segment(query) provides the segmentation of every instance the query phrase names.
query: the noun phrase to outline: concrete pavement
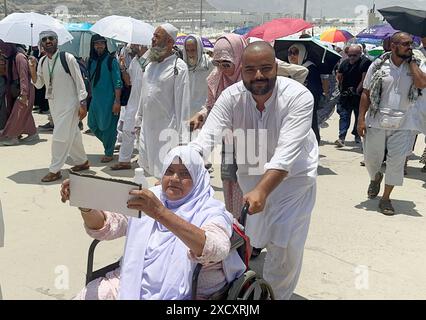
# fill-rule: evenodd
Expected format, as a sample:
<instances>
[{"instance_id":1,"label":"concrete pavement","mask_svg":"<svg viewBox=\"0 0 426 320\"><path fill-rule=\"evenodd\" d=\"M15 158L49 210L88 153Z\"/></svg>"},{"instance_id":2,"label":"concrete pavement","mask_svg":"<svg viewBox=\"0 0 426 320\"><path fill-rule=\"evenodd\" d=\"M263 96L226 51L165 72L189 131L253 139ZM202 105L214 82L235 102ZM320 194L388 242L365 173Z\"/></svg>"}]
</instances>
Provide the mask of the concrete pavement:
<instances>
[{"instance_id":1,"label":"concrete pavement","mask_svg":"<svg viewBox=\"0 0 426 320\"><path fill-rule=\"evenodd\" d=\"M330 127L321 130L324 143L320 148L321 160L319 171L317 200L306 245L303 268L294 299L426 299L426 252L425 248L426 238L426 173L421 173L418 158L424 147L423 136L419 137L414 159L409 162L408 174L403 187L396 188L393 195L397 215L389 218L377 212L378 200L368 200L366 194L369 181L366 169L359 165L362 155L358 146L349 141L348 146L337 150L332 143L337 137L338 117L336 113L329 121ZM85 233L80 213L76 209L61 203L59 193L60 182L43 185L40 180L47 172L50 159L51 133L40 132L41 141L12 147L0 147L0 199L2 203L5 235L4 247L0 249L0 298L7 299L71 299L84 285L87 251L91 240ZM92 166L91 171L99 175L132 179L133 171L112 171L99 161L102 154L101 143L93 136L84 134L83 140ZM124 239L111 242L102 243L96 251L96 263L98 267L114 261L122 255ZM213 184L218 198L223 199L218 165L215 165ZM34 114L37 125L46 123L46 116ZM261 266L263 255L253 262L256 269Z\"/></svg>"}]
</instances>

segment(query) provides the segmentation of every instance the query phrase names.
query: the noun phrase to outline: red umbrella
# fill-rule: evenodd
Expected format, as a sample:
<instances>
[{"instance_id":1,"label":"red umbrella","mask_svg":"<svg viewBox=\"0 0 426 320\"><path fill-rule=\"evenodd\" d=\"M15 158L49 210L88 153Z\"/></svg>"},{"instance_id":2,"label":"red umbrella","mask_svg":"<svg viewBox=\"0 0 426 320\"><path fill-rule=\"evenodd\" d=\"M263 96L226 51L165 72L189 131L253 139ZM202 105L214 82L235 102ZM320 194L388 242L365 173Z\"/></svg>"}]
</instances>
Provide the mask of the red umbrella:
<instances>
[{"instance_id":1,"label":"red umbrella","mask_svg":"<svg viewBox=\"0 0 426 320\"><path fill-rule=\"evenodd\" d=\"M275 19L257 27L253 28L247 35L247 37L253 37L260 38L266 41L271 42L276 39L288 36L313 27L313 25L309 23L302 19L286 18L281 18L279 19Z\"/></svg>"}]
</instances>

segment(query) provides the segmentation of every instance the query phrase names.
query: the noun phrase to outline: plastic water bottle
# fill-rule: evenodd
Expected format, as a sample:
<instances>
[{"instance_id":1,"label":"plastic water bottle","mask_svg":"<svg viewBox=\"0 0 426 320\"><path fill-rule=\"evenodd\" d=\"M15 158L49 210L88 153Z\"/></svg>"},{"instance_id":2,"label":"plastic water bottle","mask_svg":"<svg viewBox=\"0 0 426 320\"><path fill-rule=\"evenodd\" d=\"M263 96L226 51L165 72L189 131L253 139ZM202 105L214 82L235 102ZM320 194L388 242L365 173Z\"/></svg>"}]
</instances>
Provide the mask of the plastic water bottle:
<instances>
[{"instance_id":1,"label":"plastic water bottle","mask_svg":"<svg viewBox=\"0 0 426 320\"><path fill-rule=\"evenodd\" d=\"M136 168L135 171L134 182L139 185L143 188L148 188L149 186L149 185L144 173L144 169L142 168Z\"/></svg>"}]
</instances>

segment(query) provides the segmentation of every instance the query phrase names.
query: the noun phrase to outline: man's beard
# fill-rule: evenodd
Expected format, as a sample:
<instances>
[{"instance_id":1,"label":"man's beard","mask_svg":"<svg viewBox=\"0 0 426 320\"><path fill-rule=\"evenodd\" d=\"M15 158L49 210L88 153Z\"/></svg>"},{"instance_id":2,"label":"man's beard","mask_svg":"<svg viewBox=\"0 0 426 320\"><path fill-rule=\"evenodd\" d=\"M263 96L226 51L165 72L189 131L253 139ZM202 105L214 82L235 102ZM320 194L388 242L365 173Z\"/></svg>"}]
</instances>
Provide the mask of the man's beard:
<instances>
[{"instance_id":1,"label":"man's beard","mask_svg":"<svg viewBox=\"0 0 426 320\"><path fill-rule=\"evenodd\" d=\"M95 49L96 52L99 57L100 57L104 54L106 50L104 49Z\"/></svg>"},{"instance_id":2,"label":"man's beard","mask_svg":"<svg viewBox=\"0 0 426 320\"><path fill-rule=\"evenodd\" d=\"M165 47L156 46L151 48L149 56L150 61L154 61L155 62L159 61L165 56L167 52L167 48Z\"/></svg>"},{"instance_id":3,"label":"man's beard","mask_svg":"<svg viewBox=\"0 0 426 320\"><path fill-rule=\"evenodd\" d=\"M43 47L45 52L49 54L53 54L57 51L58 47L57 45L53 45L48 47L44 46Z\"/></svg>"},{"instance_id":4,"label":"man's beard","mask_svg":"<svg viewBox=\"0 0 426 320\"><path fill-rule=\"evenodd\" d=\"M355 63L359 63L357 62L362 58L357 58L354 60L350 60L349 58L349 63L352 65L357 64Z\"/></svg>"},{"instance_id":5,"label":"man's beard","mask_svg":"<svg viewBox=\"0 0 426 320\"><path fill-rule=\"evenodd\" d=\"M396 53L396 55L400 58L404 60L410 58L412 55L413 54L412 51L410 53L402 54L399 52L399 49Z\"/></svg>"},{"instance_id":6,"label":"man's beard","mask_svg":"<svg viewBox=\"0 0 426 320\"><path fill-rule=\"evenodd\" d=\"M274 89L277 77L275 75L275 77L267 79L261 80L256 80L248 82L247 82L243 80L243 83L247 90L251 92L253 95L262 96L260 95L265 95L269 93ZM256 89L255 84L261 82L267 84L263 87L261 88L257 88Z\"/></svg>"}]
</instances>

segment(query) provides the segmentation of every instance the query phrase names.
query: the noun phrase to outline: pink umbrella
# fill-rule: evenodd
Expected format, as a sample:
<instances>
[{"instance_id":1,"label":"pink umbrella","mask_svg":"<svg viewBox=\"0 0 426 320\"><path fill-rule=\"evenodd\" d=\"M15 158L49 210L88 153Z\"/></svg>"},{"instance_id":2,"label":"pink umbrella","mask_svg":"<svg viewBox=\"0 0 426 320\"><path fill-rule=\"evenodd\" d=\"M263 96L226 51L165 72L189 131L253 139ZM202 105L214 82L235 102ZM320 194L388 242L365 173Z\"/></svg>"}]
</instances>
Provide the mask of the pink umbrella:
<instances>
[{"instance_id":1,"label":"pink umbrella","mask_svg":"<svg viewBox=\"0 0 426 320\"><path fill-rule=\"evenodd\" d=\"M247 37L255 37L260 38L266 41L271 42L279 38L285 37L313 27L313 25L309 23L302 19L286 18L281 18L279 19L275 19L257 27L253 28L247 35Z\"/></svg>"}]
</instances>

